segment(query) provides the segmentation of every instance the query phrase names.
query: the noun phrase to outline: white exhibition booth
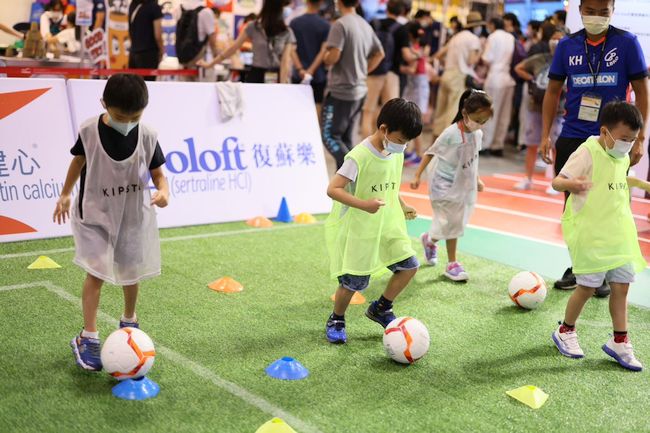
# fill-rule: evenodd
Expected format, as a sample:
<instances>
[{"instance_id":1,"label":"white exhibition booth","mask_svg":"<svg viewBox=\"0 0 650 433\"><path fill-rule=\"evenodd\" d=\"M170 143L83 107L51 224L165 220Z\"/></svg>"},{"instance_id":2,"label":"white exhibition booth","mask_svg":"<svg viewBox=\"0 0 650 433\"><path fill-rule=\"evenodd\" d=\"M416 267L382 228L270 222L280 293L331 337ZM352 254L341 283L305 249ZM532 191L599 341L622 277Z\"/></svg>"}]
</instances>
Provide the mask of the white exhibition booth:
<instances>
[{"instance_id":1,"label":"white exhibition booth","mask_svg":"<svg viewBox=\"0 0 650 433\"><path fill-rule=\"evenodd\" d=\"M167 159L165 170L170 186L170 206L158 210L159 227L168 227L244 220L260 215L271 217L276 215L282 198L286 197L291 212L327 213L332 203L325 193L328 179L317 117L310 86L242 84L244 106L243 115L225 122L221 120L216 85L211 83L152 82L148 84L150 99L142 120L158 131L160 144ZM0 78L0 242L71 235L69 224L59 226L52 221L52 214L71 159L70 149L76 140L79 123L103 112L100 100L105 81L99 80L26 79Z\"/></svg>"}]
</instances>

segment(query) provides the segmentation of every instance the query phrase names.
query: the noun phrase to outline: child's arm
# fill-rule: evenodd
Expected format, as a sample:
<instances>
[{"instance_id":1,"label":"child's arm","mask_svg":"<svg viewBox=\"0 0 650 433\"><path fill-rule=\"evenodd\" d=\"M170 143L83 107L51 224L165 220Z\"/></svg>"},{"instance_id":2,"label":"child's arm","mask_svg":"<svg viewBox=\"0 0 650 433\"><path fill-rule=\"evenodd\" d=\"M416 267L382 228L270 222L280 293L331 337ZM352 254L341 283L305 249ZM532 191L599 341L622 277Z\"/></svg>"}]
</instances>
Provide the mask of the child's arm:
<instances>
[{"instance_id":1,"label":"child's arm","mask_svg":"<svg viewBox=\"0 0 650 433\"><path fill-rule=\"evenodd\" d=\"M405 203L401 197L399 197L400 204L405 216L407 220L412 220L416 218L417 217L417 213L416 209L412 207Z\"/></svg>"},{"instance_id":2,"label":"child's arm","mask_svg":"<svg viewBox=\"0 0 650 433\"><path fill-rule=\"evenodd\" d=\"M552 186L556 191L563 192L567 191L574 194L581 194L589 190L593 186L592 182L588 181L585 176L581 176L573 179L569 179L564 176L560 174L552 181Z\"/></svg>"},{"instance_id":3,"label":"child's arm","mask_svg":"<svg viewBox=\"0 0 650 433\"><path fill-rule=\"evenodd\" d=\"M433 158L433 155L425 154L423 156L419 166L414 176L414 178L410 185L411 189L417 189L421 182L421 176L427 166Z\"/></svg>"},{"instance_id":4,"label":"child's arm","mask_svg":"<svg viewBox=\"0 0 650 433\"><path fill-rule=\"evenodd\" d=\"M169 193L169 189L167 180L163 172L162 167L158 167L150 171L151 177L154 184L157 190L158 191L154 192L151 198L151 205L155 205L162 208L168 206Z\"/></svg>"},{"instance_id":5,"label":"child's arm","mask_svg":"<svg viewBox=\"0 0 650 433\"><path fill-rule=\"evenodd\" d=\"M650 192L650 182L645 181L634 177L628 176L627 178L627 182L630 188L634 187L642 189L647 192Z\"/></svg>"},{"instance_id":6,"label":"child's arm","mask_svg":"<svg viewBox=\"0 0 650 433\"><path fill-rule=\"evenodd\" d=\"M478 192L482 192L484 190L485 186L484 182L479 178L481 177L477 177L477 188Z\"/></svg>"},{"instance_id":7,"label":"child's arm","mask_svg":"<svg viewBox=\"0 0 650 433\"><path fill-rule=\"evenodd\" d=\"M362 200L349 193L345 188L351 181L342 175L336 174L331 180L327 190L327 194L330 198L350 207L353 207L367 212L373 214L377 212L381 206L385 205L384 201L377 199Z\"/></svg>"},{"instance_id":8,"label":"child's arm","mask_svg":"<svg viewBox=\"0 0 650 433\"><path fill-rule=\"evenodd\" d=\"M71 204L71 196L72 190L80 175L81 171L85 164L85 156L81 155L77 155L72 159L66 177L63 189L61 193L60 197L57 201L54 213L53 214L53 222L57 222L59 224L65 223L67 218L69 218L69 212Z\"/></svg>"}]
</instances>

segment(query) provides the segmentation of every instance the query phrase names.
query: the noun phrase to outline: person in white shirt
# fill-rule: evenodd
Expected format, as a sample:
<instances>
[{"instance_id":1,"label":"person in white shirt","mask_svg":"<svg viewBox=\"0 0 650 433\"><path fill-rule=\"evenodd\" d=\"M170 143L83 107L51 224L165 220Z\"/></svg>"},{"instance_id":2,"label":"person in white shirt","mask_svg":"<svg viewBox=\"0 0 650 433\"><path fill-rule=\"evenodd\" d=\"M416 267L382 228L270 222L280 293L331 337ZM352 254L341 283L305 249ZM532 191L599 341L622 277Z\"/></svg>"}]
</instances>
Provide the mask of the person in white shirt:
<instances>
[{"instance_id":1,"label":"person in white shirt","mask_svg":"<svg viewBox=\"0 0 650 433\"><path fill-rule=\"evenodd\" d=\"M480 39L474 32L474 28L479 28L485 24L479 12L473 11L467 15L467 22L464 29L452 37L448 44L435 55L437 59L445 57L445 69L440 82L437 97L435 118L433 124L433 141L451 124L461 97L466 88L466 80L468 76L477 79L473 66L479 61L481 46Z\"/></svg>"},{"instance_id":2,"label":"person in white shirt","mask_svg":"<svg viewBox=\"0 0 650 433\"><path fill-rule=\"evenodd\" d=\"M44 39L46 39L59 33L65 27L65 17L63 13L63 5L60 0L54 0L46 7L46 11L40 16L40 31Z\"/></svg>"},{"instance_id":3,"label":"person in white shirt","mask_svg":"<svg viewBox=\"0 0 650 433\"><path fill-rule=\"evenodd\" d=\"M79 52L81 47L81 43L77 38L75 25L76 21L76 16L73 11L66 16L67 23L65 29L61 31L55 36L51 37L48 41L50 43L61 44L64 48L65 52L71 54Z\"/></svg>"},{"instance_id":4,"label":"person in white shirt","mask_svg":"<svg viewBox=\"0 0 650 433\"><path fill-rule=\"evenodd\" d=\"M488 152L494 156L502 156L505 138L511 118L514 93L516 83L510 73L515 44L514 36L504 30L504 21L500 18L492 18L488 24L488 31L490 32L482 59L489 67L483 90L493 99L494 115L486 125L484 131L484 152Z\"/></svg>"}]
</instances>

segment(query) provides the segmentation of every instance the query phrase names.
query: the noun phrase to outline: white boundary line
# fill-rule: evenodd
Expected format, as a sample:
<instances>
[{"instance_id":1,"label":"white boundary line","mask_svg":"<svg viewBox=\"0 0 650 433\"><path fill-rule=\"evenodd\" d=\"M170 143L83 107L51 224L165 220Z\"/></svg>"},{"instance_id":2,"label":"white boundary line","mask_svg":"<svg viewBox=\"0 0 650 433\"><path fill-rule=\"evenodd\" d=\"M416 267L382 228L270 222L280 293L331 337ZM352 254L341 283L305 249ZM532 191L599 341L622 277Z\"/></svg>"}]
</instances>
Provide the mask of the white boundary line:
<instances>
[{"instance_id":1,"label":"white boundary line","mask_svg":"<svg viewBox=\"0 0 650 433\"><path fill-rule=\"evenodd\" d=\"M561 224L561 220L556 218L546 217L528 213L490 206L477 203L475 206L476 208L503 214L541 221L553 223ZM401 195L418 199L429 200L429 196L418 193L402 192ZM638 237L638 240L645 243L650 243L650 239Z\"/></svg>"},{"instance_id":2,"label":"white boundary line","mask_svg":"<svg viewBox=\"0 0 650 433\"><path fill-rule=\"evenodd\" d=\"M257 228L215 232L211 233L203 233L190 235L167 237L160 238L161 243L164 242L172 242L207 238L233 236L243 234L254 233L283 230L295 228L301 228L325 224L324 222L320 221L313 224L294 224L283 226L276 226L269 228ZM74 251L74 247L70 247L66 248L63 248L47 250L33 251L0 255L0 260L7 259L45 255L57 253L71 252Z\"/></svg>"},{"instance_id":3,"label":"white boundary line","mask_svg":"<svg viewBox=\"0 0 650 433\"><path fill-rule=\"evenodd\" d=\"M173 362L189 370L197 376L210 382L214 385L262 411L272 416L281 418L298 431L309 433L321 433L321 431L261 397L256 395L236 384L220 377L205 367L193 361L181 354L169 348L156 344L156 351ZM13 290L42 287L55 294L61 298L77 306L81 306L81 299L71 294L61 287L55 285L50 281L39 281L30 283L5 286L0 287L0 292ZM112 326L118 326L118 320L99 310L98 317Z\"/></svg>"}]
</instances>

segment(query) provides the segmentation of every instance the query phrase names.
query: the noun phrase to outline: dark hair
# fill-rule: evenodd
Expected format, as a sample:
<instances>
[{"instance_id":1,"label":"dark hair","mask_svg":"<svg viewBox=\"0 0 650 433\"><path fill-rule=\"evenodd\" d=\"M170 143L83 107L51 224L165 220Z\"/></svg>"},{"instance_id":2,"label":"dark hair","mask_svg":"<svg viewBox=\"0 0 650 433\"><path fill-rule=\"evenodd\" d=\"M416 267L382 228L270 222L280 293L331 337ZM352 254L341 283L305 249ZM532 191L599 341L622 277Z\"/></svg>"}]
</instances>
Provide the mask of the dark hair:
<instances>
[{"instance_id":1,"label":"dark hair","mask_svg":"<svg viewBox=\"0 0 650 433\"><path fill-rule=\"evenodd\" d=\"M359 2L359 0L341 0L343 6L350 8L353 7L355 7L355 9Z\"/></svg>"},{"instance_id":2,"label":"dark hair","mask_svg":"<svg viewBox=\"0 0 650 433\"><path fill-rule=\"evenodd\" d=\"M554 12L554 16L555 14L559 20L564 24L566 23L567 13L566 11L561 9Z\"/></svg>"},{"instance_id":3,"label":"dark hair","mask_svg":"<svg viewBox=\"0 0 650 433\"><path fill-rule=\"evenodd\" d=\"M414 19L418 19L427 17L431 19L431 15L430 11L422 9L419 9L416 13L414 17Z\"/></svg>"},{"instance_id":4,"label":"dark hair","mask_svg":"<svg viewBox=\"0 0 650 433\"><path fill-rule=\"evenodd\" d=\"M499 29L503 30L504 28L504 20L498 17L495 17L490 19L490 23L495 27L495 29L499 30Z\"/></svg>"},{"instance_id":5,"label":"dark hair","mask_svg":"<svg viewBox=\"0 0 650 433\"><path fill-rule=\"evenodd\" d=\"M392 15L399 16L404 15L406 11L406 6L403 0L389 0L387 4L387 12Z\"/></svg>"},{"instance_id":6,"label":"dark hair","mask_svg":"<svg viewBox=\"0 0 650 433\"><path fill-rule=\"evenodd\" d=\"M532 28L534 32L538 32L540 30L542 23L541 21L536 20L532 20L528 22L528 25Z\"/></svg>"},{"instance_id":7,"label":"dark hair","mask_svg":"<svg viewBox=\"0 0 650 433\"><path fill-rule=\"evenodd\" d=\"M111 76L106 83L103 93L103 101L107 107L116 108L126 113L134 113L143 110L148 104L148 91L145 83L142 77L137 75L123 73L119 73Z\"/></svg>"},{"instance_id":8,"label":"dark hair","mask_svg":"<svg viewBox=\"0 0 650 433\"><path fill-rule=\"evenodd\" d=\"M412 38L416 39L420 38L422 30L422 27L418 21L412 21L408 23L407 23L405 27L408 33Z\"/></svg>"},{"instance_id":9,"label":"dark hair","mask_svg":"<svg viewBox=\"0 0 650 433\"><path fill-rule=\"evenodd\" d=\"M284 21L283 14L283 7L289 4L288 0L264 0L257 22L266 34L267 38L271 38L287 31L287 27Z\"/></svg>"},{"instance_id":10,"label":"dark hair","mask_svg":"<svg viewBox=\"0 0 650 433\"><path fill-rule=\"evenodd\" d=\"M643 118L640 111L636 106L620 100L616 100L609 103L604 107L600 116L600 124L610 129L614 128L620 123L622 123L631 129L637 131L642 129L643 125Z\"/></svg>"},{"instance_id":11,"label":"dark hair","mask_svg":"<svg viewBox=\"0 0 650 433\"><path fill-rule=\"evenodd\" d=\"M221 10L219 8L215 7L213 7L212 10L213 14L217 17L220 17L221 15Z\"/></svg>"},{"instance_id":12,"label":"dark hair","mask_svg":"<svg viewBox=\"0 0 650 433\"><path fill-rule=\"evenodd\" d=\"M243 22L246 23L254 21L257 19L257 15L255 13L251 13L247 15L244 18Z\"/></svg>"},{"instance_id":13,"label":"dark hair","mask_svg":"<svg viewBox=\"0 0 650 433\"><path fill-rule=\"evenodd\" d=\"M506 13L503 17L503 21L507 20L512 22L515 29L519 29L521 26L521 24L517 16L513 13Z\"/></svg>"},{"instance_id":14,"label":"dark hair","mask_svg":"<svg viewBox=\"0 0 650 433\"><path fill-rule=\"evenodd\" d=\"M416 138L421 134L423 128L421 111L415 103L406 100L402 98L395 98L390 100L382 107L377 119L377 129L382 125L386 125L388 132L392 132L399 131L409 140Z\"/></svg>"},{"instance_id":15,"label":"dark hair","mask_svg":"<svg viewBox=\"0 0 650 433\"><path fill-rule=\"evenodd\" d=\"M473 89L467 89L462 95L459 104L459 108L457 114L452 122L453 125L463 119L462 111L465 110L468 114L476 112L487 108L492 109L492 100L485 92Z\"/></svg>"},{"instance_id":16,"label":"dark hair","mask_svg":"<svg viewBox=\"0 0 650 433\"><path fill-rule=\"evenodd\" d=\"M64 7L62 1L60 0L53 0L46 6L45 10L47 11L51 11L53 10L55 6L59 6L59 7L62 13L64 11Z\"/></svg>"},{"instance_id":17,"label":"dark hair","mask_svg":"<svg viewBox=\"0 0 650 433\"><path fill-rule=\"evenodd\" d=\"M454 16L450 18L450 24L455 27L459 31L463 30L463 25L462 23L457 16Z\"/></svg>"},{"instance_id":18,"label":"dark hair","mask_svg":"<svg viewBox=\"0 0 650 433\"><path fill-rule=\"evenodd\" d=\"M560 32L564 33L564 32L563 28L554 24L550 22L545 22L542 26L541 28L542 32L542 41L544 42L548 42L556 32Z\"/></svg>"}]
</instances>

